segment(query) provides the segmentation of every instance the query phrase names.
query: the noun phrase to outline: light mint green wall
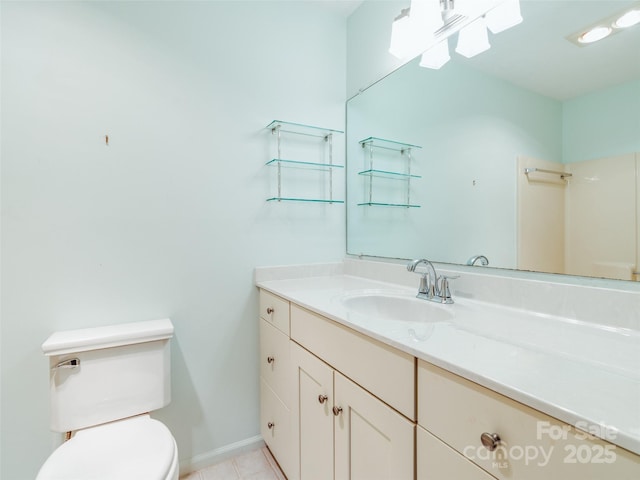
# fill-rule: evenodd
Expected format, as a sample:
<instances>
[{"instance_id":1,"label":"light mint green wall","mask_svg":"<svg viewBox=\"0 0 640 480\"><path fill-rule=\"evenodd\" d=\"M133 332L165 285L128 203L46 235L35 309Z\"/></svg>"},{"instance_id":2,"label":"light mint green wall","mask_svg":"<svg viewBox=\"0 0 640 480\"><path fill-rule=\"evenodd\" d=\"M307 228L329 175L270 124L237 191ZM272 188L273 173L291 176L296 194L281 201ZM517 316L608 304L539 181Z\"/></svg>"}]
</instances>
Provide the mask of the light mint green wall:
<instances>
[{"instance_id":1,"label":"light mint green wall","mask_svg":"<svg viewBox=\"0 0 640 480\"><path fill-rule=\"evenodd\" d=\"M172 345L173 402L157 414L174 432L183 461L258 435L258 306L252 277L254 266L341 260L344 254L344 208L320 205L268 204L270 174L264 164L270 153L270 135L262 128L274 118L344 128L346 20L315 2L5 2L1 2L2 222L2 464L1 479L31 480L58 440L48 429L48 364L39 347L51 331L166 317L173 319L176 334ZM337 139L334 161L342 163L344 140ZM110 136L110 147L104 146L104 134Z\"/></svg>"},{"instance_id":2,"label":"light mint green wall","mask_svg":"<svg viewBox=\"0 0 640 480\"><path fill-rule=\"evenodd\" d=\"M410 0L377 0L364 2L348 17L347 44L347 96L351 97L392 71L404 63L387 53L391 36L391 20L397 16L402 9L410 6Z\"/></svg>"},{"instance_id":3,"label":"light mint green wall","mask_svg":"<svg viewBox=\"0 0 640 480\"><path fill-rule=\"evenodd\" d=\"M634 81L568 100L563 103L563 161L569 163L577 161L588 160L640 151L640 81Z\"/></svg>"}]
</instances>

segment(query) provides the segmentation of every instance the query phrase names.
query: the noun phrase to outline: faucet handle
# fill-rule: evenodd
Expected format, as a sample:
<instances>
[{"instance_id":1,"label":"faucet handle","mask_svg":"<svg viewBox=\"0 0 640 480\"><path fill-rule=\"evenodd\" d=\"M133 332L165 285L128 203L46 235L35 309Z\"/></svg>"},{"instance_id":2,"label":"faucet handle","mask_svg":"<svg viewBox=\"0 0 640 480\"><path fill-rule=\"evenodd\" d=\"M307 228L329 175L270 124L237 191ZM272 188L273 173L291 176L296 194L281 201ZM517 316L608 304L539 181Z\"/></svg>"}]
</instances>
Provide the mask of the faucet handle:
<instances>
[{"instance_id":1,"label":"faucet handle","mask_svg":"<svg viewBox=\"0 0 640 480\"><path fill-rule=\"evenodd\" d=\"M440 296L444 303L453 303L453 298L452 300L449 284L450 280L454 280L460 277L458 275L454 276L450 276L442 275L440 283Z\"/></svg>"},{"instance_id":2,"label":"faucet handle","mask_svg":"<svg viewBox=\"0 0 640 480\"><path fill-rule=\"evenodd\" d=\"M430 288L431 288L428 275L429 274L425 273L421 275L420 283L418 293L421 294L429 294Z\"/></svg>"}]
</instances>

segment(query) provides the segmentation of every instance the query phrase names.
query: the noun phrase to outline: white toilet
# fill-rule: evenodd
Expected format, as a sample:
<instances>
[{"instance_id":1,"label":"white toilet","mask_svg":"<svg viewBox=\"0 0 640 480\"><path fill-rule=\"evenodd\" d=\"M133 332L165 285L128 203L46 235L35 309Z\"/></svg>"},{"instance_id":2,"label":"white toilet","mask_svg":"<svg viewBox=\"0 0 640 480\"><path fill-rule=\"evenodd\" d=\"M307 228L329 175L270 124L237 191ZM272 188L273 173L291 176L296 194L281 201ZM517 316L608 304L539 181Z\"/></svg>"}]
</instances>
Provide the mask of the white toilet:
<instances>
[{"instance_id":1,"label":"white toilet","mask_svg":"<svg viewBox=\"0 0 640 480\"><path fill-rule=\"evenodd\" d=\"M53 333L41 347L50 360L51 430L67 433L68 440L55 450L40 469L36 480L177 480L179 472L177 446L169 429L162 423L151 418L147 413L168 405L171 399L170 372L170 340L173 335L173 325L169 319L157 320Z\"/></svg>"}]
</instances>

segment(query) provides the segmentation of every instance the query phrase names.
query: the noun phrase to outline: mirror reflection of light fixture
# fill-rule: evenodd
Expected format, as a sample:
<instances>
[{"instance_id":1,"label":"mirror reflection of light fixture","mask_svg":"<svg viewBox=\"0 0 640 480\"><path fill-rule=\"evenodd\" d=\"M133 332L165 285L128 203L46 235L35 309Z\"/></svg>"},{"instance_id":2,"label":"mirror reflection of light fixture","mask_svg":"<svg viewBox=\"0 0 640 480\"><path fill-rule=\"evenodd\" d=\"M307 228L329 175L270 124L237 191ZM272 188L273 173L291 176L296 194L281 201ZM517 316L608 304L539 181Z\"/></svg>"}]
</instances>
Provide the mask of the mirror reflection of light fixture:
<instances>
[{"instance_id":1,"label":"mirror reflection of light fixture","mask_svg":"<svg viewBox=\"0 0 640 480\"><path fill-rule=\"evenodd\" d=\"M423 53L419 65L423 67L434 69L438 69L445 65L450 59L448 41L445 39L427 50Z\"/></svg>"},{"instance_id":2,"label":"mirror reflection of light fixture","mask_svg":"<svg viewBox=\"0 0 640 480\"><path fill-rule=\"evenodd\" d=\"M441 0L412 0L410 7L402 10L399 16L395 18L392 27L391 44L389 50L390 53L398 58L412 58L418 55L427 49L435 43L434 34L443 25L443 21L440 15L440 4Z\"/></svg>"},{"instance_id":3,"label":"mirror reflection of light fixture","mask_svg":"<svg viewBox=\"0 0 640 480\"><path fill-rule=\"evenodd\" d=\"M461 30L458 34L458 43L455 51L461 55L470 58L491 48L488 39L488 33L485 17L481 17L476 20Z\"/></svg>"},{"instance_id":4,"label":"mirror reflection of light fixture","mask_svg":"<svg viewBox=\"0 0 640 480\"><path fill-rule=\"evenodd\" d=\"M391 41L389 52L398 58L402 58L408 55L411 50L411 44L409 8L402 10L400 14L394 20L392 24Z\"/></svg>"},{"instance_id":5,"label":"mirror reflection of light fixture","mask_svg":"<svg viewBox=\"0 0 640 480\"><path fill-rule=\"evenodd\" d=\"M474 56L490 48L487 27L494 33L499 33L521 22L519 0L411 0L410 8L403 10L393 23L390 53L401 59L408 59L422 53L421 66L437 69L442 67L450 59L447 41L449 36L458 33L458 41L456 52L467 57Z\"/></svg>"},{"instance_id":6,"label":"mirror reflection of light fixture","mask_svg":"<svg viewBox=\"0 0 640 480\"><path fill-rule=\"evenodd\" d=\"M522 22L519 0L506 0L495 8L489 11L485 15L487 26L492 33L496 34L508 29Z\"/></svg>"}]
</instances>

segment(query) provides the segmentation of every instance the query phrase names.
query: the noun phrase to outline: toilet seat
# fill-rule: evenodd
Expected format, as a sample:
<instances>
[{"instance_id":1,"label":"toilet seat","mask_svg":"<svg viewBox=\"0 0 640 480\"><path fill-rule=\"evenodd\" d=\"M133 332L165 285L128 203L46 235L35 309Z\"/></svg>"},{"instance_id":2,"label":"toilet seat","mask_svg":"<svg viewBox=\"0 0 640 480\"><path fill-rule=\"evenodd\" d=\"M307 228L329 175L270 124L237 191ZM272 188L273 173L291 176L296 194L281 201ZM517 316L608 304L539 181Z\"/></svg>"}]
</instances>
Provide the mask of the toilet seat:
<instances>
[{"instance_id":1,"label":"toilet seat","mask_svg":"<svg viewBox=\"0 0 640 480\"><path fill-rule=\"evenodd\" d=\"M173 437L167 427L159 421L152 419L146 414L81 430L52 453L40 470L37 480L156 480L172 480L178 478L178 469L177 448Z\"/></svg>"}]
</instances>

